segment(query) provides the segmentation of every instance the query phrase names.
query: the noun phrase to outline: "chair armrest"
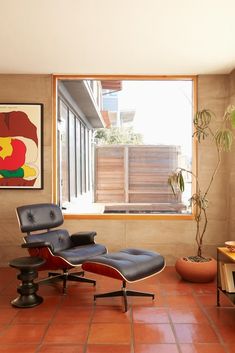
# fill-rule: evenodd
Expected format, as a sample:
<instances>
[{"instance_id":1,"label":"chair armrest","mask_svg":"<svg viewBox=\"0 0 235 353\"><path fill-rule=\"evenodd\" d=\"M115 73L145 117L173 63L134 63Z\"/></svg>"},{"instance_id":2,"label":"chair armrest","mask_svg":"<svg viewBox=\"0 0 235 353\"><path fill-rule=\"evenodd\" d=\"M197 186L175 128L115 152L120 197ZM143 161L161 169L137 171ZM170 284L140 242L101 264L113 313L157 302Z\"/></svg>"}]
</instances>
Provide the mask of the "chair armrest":
<instances>
[{"instance_id":1,"label":"chair armrest","mask_svg":"<svg viewBox=\"0 0 235 353\"><path fill-rule=\"evenodd\" d=\"M30 243L24 243L20 246L23 248L29 248L27 249L36 248L48 247L52 250L53 250L52 247L52 245L48 242L32 242Z\"/></svg>"},{"instance_id":2,"label":"chair armrest","mask_svg":"<svg viewBox=\"0 0 235 353\"><path fill-rule=\"evenodd\" d=\"M74 245L79 245L94 244L94 237L95 237L97 233L94 231L86 231L82 232L78 232L71 235L71 241L72 241Z\"/></svg>"}]
</instances>

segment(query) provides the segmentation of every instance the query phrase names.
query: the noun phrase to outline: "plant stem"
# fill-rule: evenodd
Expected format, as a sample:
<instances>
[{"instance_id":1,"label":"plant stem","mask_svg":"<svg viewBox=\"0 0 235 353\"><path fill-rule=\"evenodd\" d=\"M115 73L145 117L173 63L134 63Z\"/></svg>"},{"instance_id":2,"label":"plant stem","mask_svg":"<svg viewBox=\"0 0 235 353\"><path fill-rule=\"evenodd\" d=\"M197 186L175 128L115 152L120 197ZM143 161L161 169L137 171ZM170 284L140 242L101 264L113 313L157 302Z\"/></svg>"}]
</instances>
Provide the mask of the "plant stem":
<instances>
[{"instance_id":1,"label":"plant stem","mask_svg":"<svg viewBox=\"0 0 235 353\"><path fill-rule=\"evenodd\" d=\"M196 211L199 212L196 216L195 218L197 227L195 240L196 240L197 245L198 249L197 251L197 255L201 257L201 253L200 240L199 242L200 236L200 223L201 213L201 209L200 207L200 211Z\"/></svg>"},{"instance_id":2,"label":"plant stem","mask_svg":"<svg viewBox=\"0 0 235 353\"><path fill-rule=\"evenodd\" d=\"M206 209L204 208L202 208L202 210L204 217L204 224L202 232L201 232L198 244L198 254L196 254L200 257L202 257L202 247L203 237L206 230L208 221Z\"/></svg>"},{"instance_id":3,"label":"plant stem","mask_svg":"<svg viewBox=\"0 0 235 353\"><path fill-rule=\"evenodd\" d=\"M221 153L218 147L219 146L216 146L217 152L217 164L213 173L211 177L210 181L206 190L204 194L204 197L202 198L206 199L206 197L210 189L213 182L214 178L216 175L218 171L221 161Z\"/></svg>"}]
</instances>

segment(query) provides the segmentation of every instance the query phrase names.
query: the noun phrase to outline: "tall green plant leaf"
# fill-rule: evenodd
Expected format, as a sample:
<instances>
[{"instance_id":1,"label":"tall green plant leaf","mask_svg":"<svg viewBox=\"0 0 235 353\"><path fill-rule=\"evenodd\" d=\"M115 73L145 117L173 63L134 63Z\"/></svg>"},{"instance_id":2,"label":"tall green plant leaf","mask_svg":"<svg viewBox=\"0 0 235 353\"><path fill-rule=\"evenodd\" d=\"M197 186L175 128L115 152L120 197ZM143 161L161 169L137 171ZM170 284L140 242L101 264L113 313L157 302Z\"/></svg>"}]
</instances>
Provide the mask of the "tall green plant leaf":
<instances>
[{"instance_id":1,"label":"tall green plant leaf","mask_svg":"<svg viewBox=\"0 0 235 353\"><path fill-rule=\"evenodd\" d=\"M216 143L218 147L221 151L225 151L227 152L231 150L231 148L233 140L233 135L231 130L229 129L221 129L223 130L218 130L215 136Z\"/></svg>"},{"instance_id":2,"label":"tall green plant leaf","mask_svg":"<svg viewBox=\"0 0 235 353\"><path fill-rule=\"evenodd\" d=\"M231 124L233 129L235 129L235 108L233 111L232 109L231 116Z\"/></svg>"}]
</instances>

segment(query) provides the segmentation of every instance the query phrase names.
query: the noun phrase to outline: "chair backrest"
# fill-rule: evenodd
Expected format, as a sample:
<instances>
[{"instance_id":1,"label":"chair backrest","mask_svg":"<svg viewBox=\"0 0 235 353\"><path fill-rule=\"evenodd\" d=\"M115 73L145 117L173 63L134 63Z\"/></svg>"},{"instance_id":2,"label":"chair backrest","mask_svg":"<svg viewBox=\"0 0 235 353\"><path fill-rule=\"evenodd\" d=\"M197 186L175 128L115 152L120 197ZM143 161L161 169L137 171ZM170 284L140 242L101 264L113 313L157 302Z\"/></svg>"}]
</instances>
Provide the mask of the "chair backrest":
<instances>
[{"instance_id":1,"label":"chair backrest","mask_svg":"<svg viewBox=\"0 0 235 353\"><path fill-rule=\"evenodd\" d=\"M31 243L44 242L49 243L53 252L64 250L71 247L71 240L68 231L64 229L51 229L60 226L63 222L63 216L61 210L58 205L52 204L45 203L41 204L26 205L19 207L16 210L21 230L23 233L27 232L27 236L23 237L26 243ZM41 233L37 232L31 234L31 232L39 231L44 230L45 231Z\"/></svg>"},{"instance_id":2,"label":"chair backrest","mask_svg":"<svg viewBox=\"0 0 235 353\"><path fill-rule=\"evenodd\" d=\"M39 204L36 204L20 206L16 210L19 222L20 228L23 233L27 232L28 234L31 232L41 230L50 229L59 226L63 224L63 216L60 207L54 204L48 203L43 203Z\"/></svg>"}]
</instances>

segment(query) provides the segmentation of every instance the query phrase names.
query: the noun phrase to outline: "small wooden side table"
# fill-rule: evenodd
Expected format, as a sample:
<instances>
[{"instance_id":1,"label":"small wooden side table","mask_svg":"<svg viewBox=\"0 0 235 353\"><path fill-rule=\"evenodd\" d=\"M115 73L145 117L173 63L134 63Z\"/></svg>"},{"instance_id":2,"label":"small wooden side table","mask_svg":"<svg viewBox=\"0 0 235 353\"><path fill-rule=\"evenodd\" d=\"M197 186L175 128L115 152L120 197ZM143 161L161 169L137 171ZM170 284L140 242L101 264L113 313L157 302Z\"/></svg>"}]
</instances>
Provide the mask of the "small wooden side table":
<instances>
[{"instance_id":1,"label":"small wooden side table","mask_svg":"<svg viewBox=\"0 0 235 353\"><path fill-rule=\"evenodd\" d=\"M227 291L222 289L221 278L222 274L220 272L220 263L222 259L224 262L235 263L235 253L230 252L226 247L218 247L217 250L217 306L220 306L220 293L222 292L230 301L234 306L235 304L235 292L232 293L226 292Z\"/></svg>"},{"instance_id":2,"label":"small wooden side table","mask_svg":"<svg viewBox=\"0 0 235 353\"><path fill-rule=\"evenodd\" d=\"M20 273L17 277L21 282L17 289L19 296L15 299L11 301L12 305L19 308L28 308L36 306L43 302L43 298L35 293L38 291L38 284L34 283L34 279L38 277L38 268L43 265L46 261L39 257L20 257L14 259L9 262L9 265L14 268L19 269Z\"/></svg>"}]
</instances>

